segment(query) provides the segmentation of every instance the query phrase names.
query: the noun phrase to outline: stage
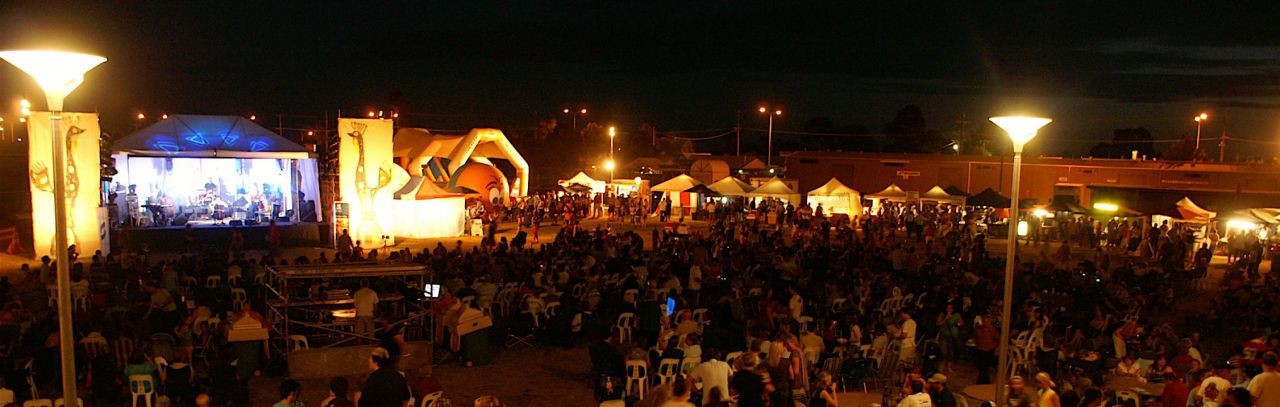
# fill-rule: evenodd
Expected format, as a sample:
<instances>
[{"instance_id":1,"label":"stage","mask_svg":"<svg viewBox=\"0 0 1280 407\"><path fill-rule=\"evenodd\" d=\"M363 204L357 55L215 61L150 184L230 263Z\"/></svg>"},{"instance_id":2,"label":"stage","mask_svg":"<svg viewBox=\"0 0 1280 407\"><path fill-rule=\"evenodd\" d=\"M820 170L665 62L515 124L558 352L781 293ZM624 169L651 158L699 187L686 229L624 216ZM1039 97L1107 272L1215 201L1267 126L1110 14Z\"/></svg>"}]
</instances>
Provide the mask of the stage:
<instances>
[{"instance_id":1,"label":"stage","mask_svg":"<svg viewBox=\"0 0 1280 407\"><path fill-rule=\"evenodd\" d=\"M186 249L187 226L177 226L112 229L111 244L113 250L119 250L123 247L138 250L145 244L152 251L180 251ZM244 238L244 249L249 250L266 248L270 225L266 223L246 226L231 226L227 224L212 224L205 222L191 223L190 233L194 238L196 245L201 248L225 248L230 241L233 230L240 230ZM326 223L302 222L278 222L282 245L286 247L298 247L327 245L330 241L330 225Z\"/></svg>"}]
</instances>

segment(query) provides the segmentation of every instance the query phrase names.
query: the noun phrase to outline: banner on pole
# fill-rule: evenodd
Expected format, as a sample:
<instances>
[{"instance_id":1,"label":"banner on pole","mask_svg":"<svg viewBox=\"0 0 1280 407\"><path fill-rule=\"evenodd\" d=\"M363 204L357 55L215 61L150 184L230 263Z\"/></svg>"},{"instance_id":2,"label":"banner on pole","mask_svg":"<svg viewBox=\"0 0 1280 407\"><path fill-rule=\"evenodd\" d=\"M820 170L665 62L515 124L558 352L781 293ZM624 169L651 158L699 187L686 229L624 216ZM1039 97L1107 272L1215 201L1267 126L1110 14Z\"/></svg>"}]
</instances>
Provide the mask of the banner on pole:
<instances>
[{"instance_id":1,"label":"banner on pole","mask_svg":"<svg viewBox=\"0 0 1280 407\"><path fill-rule=\"evenodd\" d=\"M65 183L66 189L68 244L74 245L78 253L88 256L103 247L99 225L100 176L99 149L100 128L97 114L62 112L60 127L61 137L65 137L66 155ZM29 178L31 191L34 245L36 256L48 255L53 258L62 257L52 252L55 234L53 184L53 162L52 158L53 134L51 112L31 112L28 122L29 168Z\"/></svg>"}]
</instances>

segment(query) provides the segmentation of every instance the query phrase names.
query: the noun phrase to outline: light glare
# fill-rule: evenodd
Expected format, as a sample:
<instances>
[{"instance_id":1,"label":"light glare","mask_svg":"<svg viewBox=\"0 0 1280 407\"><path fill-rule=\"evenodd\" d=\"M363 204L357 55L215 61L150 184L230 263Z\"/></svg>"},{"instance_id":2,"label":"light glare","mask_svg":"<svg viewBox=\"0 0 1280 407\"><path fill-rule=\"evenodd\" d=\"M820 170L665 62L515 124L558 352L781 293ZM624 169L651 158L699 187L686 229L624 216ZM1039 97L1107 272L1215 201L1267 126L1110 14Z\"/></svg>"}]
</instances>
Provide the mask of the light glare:
<instances>
[{"instance_id":1,"label":"light glare","mask_svg":"<svg viewBox=\"0 0 1280 407\"><path fill-rule=\"evenodd\" d=\"M1027 116L999 116L988 119L1006 131L1010 138L1013 144L1015 152L1021 152L1024 145L1035 137L1039 129L1052 121L1053 119Z\"/></svg>"},{"instance_id":2,"label":"light glare","mask_svg":"<svg viewBox=\"0 0 1280 407\"><path fill-rule=\"evenodd\" d=\"M52 111L62 111L64 98L83 82L85 73L106 61L106 58L94 55L56 51L45 51L23 50L0 52L0 57L21 69L34 79L44 91L48 104L48 108Z\"/></svg>"}]
</instances>

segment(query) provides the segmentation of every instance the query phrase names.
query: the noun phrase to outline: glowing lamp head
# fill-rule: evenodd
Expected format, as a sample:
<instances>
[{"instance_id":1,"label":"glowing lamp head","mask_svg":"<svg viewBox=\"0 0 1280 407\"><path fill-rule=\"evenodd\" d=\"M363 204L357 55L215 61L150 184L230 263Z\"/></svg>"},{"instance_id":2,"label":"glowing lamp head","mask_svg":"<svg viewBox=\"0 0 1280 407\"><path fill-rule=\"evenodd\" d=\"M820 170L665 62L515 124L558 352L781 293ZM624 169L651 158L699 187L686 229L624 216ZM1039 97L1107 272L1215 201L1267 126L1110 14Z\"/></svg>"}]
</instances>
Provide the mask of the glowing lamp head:
<instances>
[{"instance_id":1,"label":"glowing lamp head","mask_svg":"<svg viewBox=\"0 0 1280 407\"><path fill-rule=\"evenodd\" d=\"M24 98L20 100L20 111L21 115L26 116L30 116L30 108L31 106L28 100Z\"/></svg>"},{"instance_id":2,"label":"glowing lamp head","mask_svg":"<svg viewBox=\"0 0 1280 407\"><path fill-rule=\"evenodd\" d=\"M1197 116L1196 116L1195 120L1198 122L1202 121L1206 121L1208 117L1207 113L1202 113Z\"/></svg>"},{"instance_id":3,"label":"glowing lamp head","mask_svg":"<svg viewBox=\"0 0 1280 407\"><path fill-rule=\"evenodd\" d=\"M1093 205L1093 209L1103 212L1115 212L1119 209L1118 205L1111 203L1096 203Z\"/></svg>"},{"instance_id":4,"label":"glowing lamp head","mask_svg":"<svg viewBox=\"0 0 1280 407\"><path fill-rule=\"evenodd\" d=\"M376 113L372 111L370 111L367 113L367 117L372 118L376 117Z\"/></svg>"},{"instance_id":5,"label":"glowing lamp head","mask_svg":"<svg viewBox=\"0 0 1280 407\"><path fill-rule=\"evenodd\" d=\"M85 54L56 51L45 51L24 50L0 52L0 57L21 69L34 79L44 91L48 104L48 108L52 111L62 111L64 98L73 91L83 82L85 73L106 61L103 57Z\"/></svg>"},{"instance_id":6,"label":"glowing lamp head","mask_svg":"<svg viewBox=\"0 0 1280 407\"><path fill-rule=\"evenodd\" d=\"M580 114L585 115L589 112L588 111L586 108L584 108L579 111Z\"/></svg>"},{"instance_id":7,"label":"glowing lamp head","mask_svg":"<svg viewBox=\"0 0 1280 407\"><path fill-rule=\"evenodd\" d=\"M564 109L563 108L563 112L564 114L568 114L570 113L570 109L566 109L568 108Z\"/></svg>"},{"instance_id":8,"label":"glowing lamp head","mask_svg":"<svg viewBox=\"0 0 1280 407\"><path fill-rule=\"evenodd\" d=\"M314 131L308 131L307 134L308 136L312 136L314 135Z\"/></svg>"},{"instance_id":9,"label":"glowing lamp head","mask_svg":"<svg viewBox=\"0 0 1280 407\"><path fill-rule=\"evenodd\" d=\"M1035 137L1039 129L1052 121L1052 119L1026 116L1001 116L988 119L1007 132L1013 144L1014 152L1021 152L1024 145Z\"/></svg>"},{"instance_id":10,"label":"glowing lamp head","mask_svg":"<svg viewBox=\"0 0 1280 407\"><path fill-rule=\"evenodd\" d=\"M162 119L167 119L168 117L168 115L166 114L162 114Z\"/></svg>"},{"instance_id":11,"label":"glowing lamp head","mask_svg":"<svg viewBox=\"0 0 1280 407\"><path fill-rule=\"evenodd\" d=\"M139 120L144 120L146 116L142 113L140 113L135 117Z\"/></svg>"},{"instance_id":12,"label":"glowing lamp head","mask_svg":"<svg viewBox=\"0 0 1280 407\"><path fill-rule=\"evenodd\" d=\"M780 110L775 110L774 115L779 116L783 115L782 114L782 110L778 109Z\"/></svg>"},{"instance_id":13,"label":"glowing lamp head","mask_svg":"<svg viewBox=\"0 0 1280 407\"><path fill-rule=\"evenodd\" d=\"M610 138L612 138L616 136L616 127L612 126L611 125L608 129L608 134Z\"/></svg>"},{"instance_id":14,"label":"glowing lamp head","mask_svg":"<svg viewBox=\"0 0 1280 407\"><path fill-rule=\"evenodd\" d=\"M603 168L608 171L613 171L616 167L616 163L612 160L606 160L603 165Z\"/></svg>"},{"instance_id":15,"label":"glowing lamp head","mask_svg":"<svg viewBox=\"0 0 1280 407\"><path fill-rule=\"evenodd\" d=\"M252 121L256 120L256 115L251 115L250 114L249 119Z\"/></svg>"},{"instance_id":16,"label":"glowing lamp head","mask_svg":"<svg viewBox=\"0 0 1280 407\"><path fill-rule=\"evenodd\" d=\"M767 108L762 106L758 108L758 112L763 113L767 113L768 109Z\"/></svg>"},{"instance_id":17,"label":"glowing lamp head","mask_svg":"<svg viewBox=\"0 0 1280 407\"><path fill-rule=\"evenodd\" d=\"M637 186L641 184L642 182L642 178L637 176L637 177L634 178L634 181Z\"/></svg>"}]
</instances>

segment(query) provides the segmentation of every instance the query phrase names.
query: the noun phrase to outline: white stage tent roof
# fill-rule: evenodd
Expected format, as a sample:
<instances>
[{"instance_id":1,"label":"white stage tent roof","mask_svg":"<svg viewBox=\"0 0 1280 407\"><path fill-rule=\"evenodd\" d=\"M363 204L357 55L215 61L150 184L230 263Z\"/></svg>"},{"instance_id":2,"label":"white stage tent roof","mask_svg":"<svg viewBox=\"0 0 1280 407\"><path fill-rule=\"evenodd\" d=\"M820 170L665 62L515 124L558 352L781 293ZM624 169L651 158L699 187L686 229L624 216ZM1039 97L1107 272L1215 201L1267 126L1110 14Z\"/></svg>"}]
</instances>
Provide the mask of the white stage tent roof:
<instances>
[{"instance_id":1,"label":"white stage tent roof","mask_svg":"<svg viewBox=\"0 0 1280 407\"><path fill-rule=\"evenodd\" d=\"M269 158L302 159L309 158L309 151L301 145L285 138L245 118L236 116L188 115L170 115L169 117L135 132L113 143L114 152L132 156L211 158Z\"/></svg>"},{"instance_id":2,"label":"white stage tent roof","mask_svg":"<svg viewBox=\"0 0 1280 407\"><path fill-rule=\"evenodd\" d=\"M658 192L682 192L698 185L702 185L702 183L696 179L686 174L682 174L663 182L651 188L651 191Z\"/></svg>"}]
</instances>

